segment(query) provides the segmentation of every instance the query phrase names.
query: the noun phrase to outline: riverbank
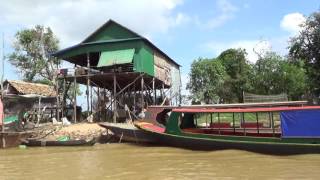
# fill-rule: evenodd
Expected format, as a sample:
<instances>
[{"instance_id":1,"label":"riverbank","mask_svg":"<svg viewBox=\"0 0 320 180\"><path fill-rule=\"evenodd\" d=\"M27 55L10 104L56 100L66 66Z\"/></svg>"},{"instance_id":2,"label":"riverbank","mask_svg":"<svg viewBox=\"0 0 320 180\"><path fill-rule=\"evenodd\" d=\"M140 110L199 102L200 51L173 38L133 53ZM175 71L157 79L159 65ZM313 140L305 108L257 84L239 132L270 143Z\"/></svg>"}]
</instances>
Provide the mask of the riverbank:
<instances>
[{"instance_id":1,"label":"riverbank","mask_svg":"<svg viewBox=\"0 0 320 180\"><path fill-rule=\"evenodd\" d=\"M57 140L62 138L66 138L72 140L78 140L80 139L89 140L94 138L98 140L102 138L100 137L108 134L106 129L101 127L96 123L78 123L76 124L72 124L67 126L61 125L46 124L36 129L32 136L32 139L34 139Z\"/></svg>"}]
</instances>

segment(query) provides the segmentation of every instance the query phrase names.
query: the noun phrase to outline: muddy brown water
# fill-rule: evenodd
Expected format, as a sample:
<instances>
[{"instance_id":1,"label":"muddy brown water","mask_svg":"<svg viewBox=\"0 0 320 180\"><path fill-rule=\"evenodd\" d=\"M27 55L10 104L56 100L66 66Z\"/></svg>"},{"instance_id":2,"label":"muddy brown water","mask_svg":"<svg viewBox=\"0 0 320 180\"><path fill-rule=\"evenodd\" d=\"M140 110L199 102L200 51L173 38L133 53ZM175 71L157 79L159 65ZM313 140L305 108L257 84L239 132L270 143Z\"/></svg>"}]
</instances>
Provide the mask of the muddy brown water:
<instances>
[{"instance_id":1,"label":"muddy brown water","mask_svg":"<svg viewBox=\"0 0 320 180\"><path fill-rule=\"evenodd\" d=\"M149 147L126 144L98 144L92 147L61 147L31 148L21 149L17 148L5 149L0 149L0 180L23 179L44 179L48 180L65 179L319 179L320 175L320 154L316 154L285 156L280 156L264 155L250 152L234 150L223 150L206 152L186 150L176 148L164 147Z\"/></svg>"}]
</instances>

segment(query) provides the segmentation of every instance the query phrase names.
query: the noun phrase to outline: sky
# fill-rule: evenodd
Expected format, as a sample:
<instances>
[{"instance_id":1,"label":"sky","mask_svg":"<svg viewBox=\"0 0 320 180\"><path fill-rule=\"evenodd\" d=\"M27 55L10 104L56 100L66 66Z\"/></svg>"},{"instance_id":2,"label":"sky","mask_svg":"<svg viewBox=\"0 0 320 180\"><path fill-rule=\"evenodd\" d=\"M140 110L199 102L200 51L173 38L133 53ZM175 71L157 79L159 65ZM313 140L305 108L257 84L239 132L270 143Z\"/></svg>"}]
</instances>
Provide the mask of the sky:
<instances>
[{"instance_id":1,"label":"sky","mask_svg":"<svg viewBox=\"0 0 320 180\"><path fill-rule=\"evenodd\" d=\"M104 23L110 19L112 19L146 37L178 63L181 65L182 81L185 86L187 81L191 63L198 58L213 58L217 56L223 51L229 48L245 48L248 54L247 59L253 63L258 59L253 50L263 52L271 50L283 55L287 54L288 40L299 32L301 24L305 22L306 17L320 8L320 2L315 0L235 0L116 0L57 0L53 1L47 0L0 0L0 33L4 34L4 55L11 53L15 33L24 28L31 28L38 24L47 26L51 28L60 41L60 48L65 48L76 44L80 42ZM6 79L20 79L21 75L6 61L4 75Z\"/></svg>"}]
</instances>

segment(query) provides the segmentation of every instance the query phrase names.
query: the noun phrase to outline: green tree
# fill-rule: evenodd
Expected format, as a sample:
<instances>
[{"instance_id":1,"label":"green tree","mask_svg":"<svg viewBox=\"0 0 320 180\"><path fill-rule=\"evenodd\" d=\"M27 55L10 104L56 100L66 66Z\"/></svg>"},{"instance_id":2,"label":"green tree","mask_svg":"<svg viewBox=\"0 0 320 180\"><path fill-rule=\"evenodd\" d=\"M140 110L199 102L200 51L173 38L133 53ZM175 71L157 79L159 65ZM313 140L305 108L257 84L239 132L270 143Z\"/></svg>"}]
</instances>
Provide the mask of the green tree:
<instances>
[{"instance_id":1,"label":"green tree","mask_svg":"<svg viewBox=\"0 0 320 180\"><path fill-rule=\"evenodd\" d=\"M54 35L52 31L49 27L45 27L38 25L33 28L21 30L16 33L13 48L14 46L14 52L9 55L9 60L11 64L15 66L22 75L25 80L31 82L44 82L51 85L54 83L55 73L55 69L57 68L57 64L60 64L60 60L49 55L58 50L58 45L59 41Z\"/></svg>"},{"instance_id":2,"label":"green tree","mask_svg":"<svg viewBox=\"0 0 320 180\"><path fill-rule=\"evenodd\" d=\"M305 70L303 67L303 63L295 64L292 63L287 60L281 63L281 70L279 70L283 73L281 74L282 78L282 85L284 88L284 92L286 92L288 96L291 100L301 100L303 94L304 95L305 95L307 88L307 78Z\"/></svg>"},{"instance_id":3,"label":"green tree","mask_svg":"<svg viewBox=\"0 0 320 180\"><path fill-rule=\"evenodd\" d=\"M251 71L252 73L251 66L246 58L247 53L244 49L238 48L240 49L229 49L221 53L218 57L225 69L227 74L225 78L224 87L229 93L229 95L225 96L224 100L230 103L233 102L243 102L243 91L249 91L251 86L250 87L249 78Z\"/></svg>"},{"instance_id":4,"label":"green tree","mask_svg":"<svg viewBox=\"0 0 320 180\"><path fill-rule=\"evenodd\" d=\"M261 58L256 62L254 70L254 79L253 84L255 91L256 94L268 95L275 94L283 93L283 90L281 80L281 65L282 57L272 52L268 52L265 56Z\"/></svg>"},{"instance_id":5,"label":"green tree","mask_svg":"<svg viewBox=\"0 0 320 180\"><path fill-rule=\"evenodd\" d=\"M50 28L38 25L33 28L29 29L24 29L16 33L13 48L14 46L14 52L9 55L9 60L12 65L15 66L22 75L25 81L45 84L52 85L56 86L56 75L57 65L61 64L60 60L50 55L55 52L59 49L59 41ZM61 96L61 101L65 102L68 100L71 104L74 98L74 89L76 88L77 95L82 95L78 85L75 87L72 82L68 84L66 91L68 91L63 93L63 82L58 80L58 90L60 94L65 94L64 98Z\"/></svg>"},{"instance_id":6,"label":"green tree","mask_svg":"<svg viewBox=\"0 0 320 180\"><path fill-rule=\"evenodd\" d=\"M226 73L224 68L220 61L216 59L204 59L200 58L194 61L191 66L191 71L189 75L190 76L190 80L187 85L187 89L191 91L193 101L199 101L207 103L217 103L221 101L223 90L223 86L224 80Z\"/></svg>"},{"instance_id":7,"label":"green tree","mask_svg":"<svg viewBox=\"0 0 320 180\"><path fill-rule=\"evenodd\" d=\"M260 58L256 63L254 67L254 74L252 83L253 87L253 92L257 94L270 95L275 94L286 93L289 97L289 98L294 100L301 99L301 97L304 93L306 88L306 75L304 70L301 64L295 64L290 62L286 59L280 56L273 52L268 52L265 56Z\"/></svg>"},{"instance_id":8,"label":"green tree","mask_svg":"<svg viewBox=\"0 0 320 180\"><path fill-rule=\"evenodd\" d=\"M291 39L289 49L289 56L291 60L296 62L302 60L303 60L308 79L310 90L315 96L315 97L319 98L320 94L320 73L319 68L320 70L320 11L317 11L309 16L306 21L306 23L302 25L302 29L297 36Z\"/></svg>"}]
</instances>

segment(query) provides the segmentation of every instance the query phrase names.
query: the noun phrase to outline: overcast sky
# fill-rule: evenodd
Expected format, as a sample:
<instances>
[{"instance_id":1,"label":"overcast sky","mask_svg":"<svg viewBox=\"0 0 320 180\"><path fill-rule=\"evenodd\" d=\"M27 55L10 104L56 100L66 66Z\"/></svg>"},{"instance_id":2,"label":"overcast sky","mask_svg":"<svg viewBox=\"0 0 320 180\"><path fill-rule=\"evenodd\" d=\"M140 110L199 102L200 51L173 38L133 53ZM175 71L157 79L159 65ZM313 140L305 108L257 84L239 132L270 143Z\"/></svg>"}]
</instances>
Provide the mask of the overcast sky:
<instances>
[{"instance_id":1,"label":"overcast sky","mask_svg":"<svg viewBox=\"0 0 320 180\"><path fill-rule=\"evenodd\" d=\"M53 0L0 0L0 30L5 36L5 52L9 53L13 49L11 47L15 32L24 28L30 28L37 24L50 26L61 42L60 47L64 48L78 43L108 20L112 19L146 37L182 66L183 82L186 82L191 62L198 57L215 57L224 50L228 48L236 48L241 47L246 49L248 53L248 59L254 63L257 59L252 48L263 51L272 49L282 55L287 55L288 38L299 32L299 25L305 21L305 16L319 9L320 5L319 1L313 0L304 1L292 0L233 0L203 0L199 1L193 0ZM19 74L6 62L5 77L11 79L20 79Z\"/></svg>"}]
</instances>

